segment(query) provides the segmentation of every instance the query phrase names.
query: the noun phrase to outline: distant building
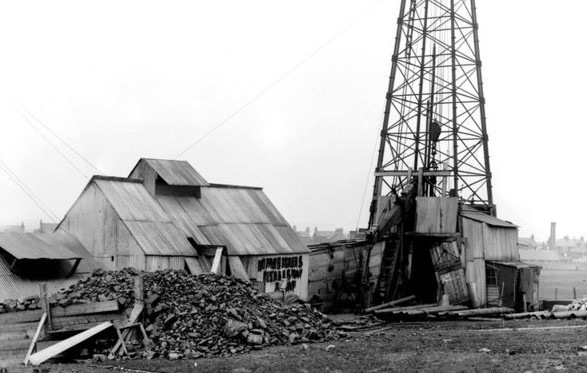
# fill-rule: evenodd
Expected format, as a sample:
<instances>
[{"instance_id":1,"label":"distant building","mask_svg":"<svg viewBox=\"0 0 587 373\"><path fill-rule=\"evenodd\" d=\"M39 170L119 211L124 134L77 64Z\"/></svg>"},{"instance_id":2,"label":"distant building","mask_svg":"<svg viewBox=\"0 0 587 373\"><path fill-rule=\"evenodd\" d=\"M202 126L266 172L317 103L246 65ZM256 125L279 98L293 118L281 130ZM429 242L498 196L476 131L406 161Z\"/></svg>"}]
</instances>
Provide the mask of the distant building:
<instances>
[{"instance_id":1,"label":"distant building","mask_svg":"<svg viewBox=\"0 0 587 373\"><path fill-rule=\"evenodd\" d=\"M39 228L35 230L34 229L34 233L53 233L55 230L57 226L57 223L46 223L41 220L43 219L41 219L39 224Z\"/></svg>"},{"instance_id":2,"label":"distant building","mask_svg":"<svg viewBox=\"0 0 587 373\"><path fill-rule=\"evenodd\" d=\"M316 244L329 242L333 242L347 239L348 237L344 232L343 228L337 228L333 231L319 231L315 226L313 237L313 243Z\"/></svg>"},{"instance_id":3,"label":"distant building","mask_svg":"<svg viewBox=\"0 0 587 373\"><path fill-rule=\"evenodd\" d=\"M0 225L0 232L19 232L24 233L25 231L25 226L23 221L21 224L22 225Z\"/></svg>"}]
</instances>

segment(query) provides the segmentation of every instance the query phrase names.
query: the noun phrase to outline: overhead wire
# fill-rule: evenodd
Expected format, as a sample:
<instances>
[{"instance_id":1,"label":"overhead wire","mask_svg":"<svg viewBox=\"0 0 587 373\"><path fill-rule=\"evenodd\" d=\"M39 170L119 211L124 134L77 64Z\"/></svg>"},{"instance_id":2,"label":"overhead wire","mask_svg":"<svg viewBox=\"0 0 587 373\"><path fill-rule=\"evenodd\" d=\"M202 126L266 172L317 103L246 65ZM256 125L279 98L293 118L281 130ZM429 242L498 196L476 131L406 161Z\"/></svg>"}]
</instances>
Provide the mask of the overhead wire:
<instances>
[{"instance_id":1,"label":"overhead wire","mask_svg":"<svg viewBox=\"0 0 587 373\"><path fill-rule=\"evenodd\" d=\"M73 168L86 179L89 179L87 175L79 168L54 144L50 140L21 112L17 110L18 113L25 121L28 124L56 151L61 155L64 160Z\"/></svg>"},{"instance_id":2,"label":"overhead wire","mask_svg":"<svg viewBox=\"0 0 587 373\"><path fill-rule=\"evenodd\" d=\"M295 65L254 96L225 118L212 127L212 128L194 141L174 158L177 159L186 153L203 140L226 124L240 113L251 105L290 75L321 51L344 33L351 28L360 20L376 8L384 0L380 0L366 11L357 17L324 43Z\"/></svg>"},{"instance_id":3,"label":"overhead wire","mask_svg":"<svg viewBox=\"0 0 587 373\"><path fill-rule=\"evenodd\" d=\"M43 212L56 224L59 220L56 214L50 210L47 206L43 204L39 197L37 197L27 185L0 159L0 167L14 182Z\"/></svg>"},{"instance_id":4,"label":"overhead wire","mask_svg":"<svg viewBox=\"0 0 587 373\"><path fill-rule=\"evenodd\" d=\"M49 127L33 114L25 107L19 102L16 102L18 106L28 114L32 118L60 141L67 147L75 154L87 164L99 173L102 174L104 173L101 170L93 164L85 157L65 140L56 133Z\"/></svg>"}]
</instances>

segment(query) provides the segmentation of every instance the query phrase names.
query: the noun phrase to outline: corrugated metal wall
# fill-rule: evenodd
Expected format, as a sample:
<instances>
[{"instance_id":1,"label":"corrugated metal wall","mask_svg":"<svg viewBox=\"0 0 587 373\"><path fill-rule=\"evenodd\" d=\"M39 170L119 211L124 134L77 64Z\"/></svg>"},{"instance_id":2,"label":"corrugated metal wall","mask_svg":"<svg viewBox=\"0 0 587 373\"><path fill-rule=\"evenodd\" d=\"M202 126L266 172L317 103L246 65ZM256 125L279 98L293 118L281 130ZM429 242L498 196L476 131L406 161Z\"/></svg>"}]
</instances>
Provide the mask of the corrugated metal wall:
<instances>
[{"instance_id":1,"label":"corrugated metal wall","mask_svg":"<svg viewBox=\"0 0 587 373\"><path fill-rule=\"evenodd\" d=\"M476 288L481 304L486 304L487 300L486 277L486 265L485 260L490 260L513 261L519 260L519 255L517 246L518 234L517 228L492 226L485 223L470 219L463 218L463 235L466 239L465 250L466 282L471 282L476 284Z\"/></svg>"}]
</instances>

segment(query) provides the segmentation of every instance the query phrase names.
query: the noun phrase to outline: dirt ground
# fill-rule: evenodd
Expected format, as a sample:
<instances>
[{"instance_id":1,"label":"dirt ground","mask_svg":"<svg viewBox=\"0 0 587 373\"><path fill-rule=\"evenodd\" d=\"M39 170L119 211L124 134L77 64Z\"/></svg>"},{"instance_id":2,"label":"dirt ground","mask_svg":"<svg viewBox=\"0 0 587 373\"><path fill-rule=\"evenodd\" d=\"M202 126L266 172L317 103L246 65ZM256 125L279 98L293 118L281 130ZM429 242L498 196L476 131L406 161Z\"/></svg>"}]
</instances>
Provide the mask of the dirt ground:
<instances>
[{"instance_id":1,"label":"dirt ground","mask_svg":"<svg viewBox=\"0 0 587 373\"><path fill-rule=\"evenodd\" d=\"M351 338L328 343L274 347L227 358L170 361L166 360L132 360L114 361L95 364L46 364L36 368L38 372L73 373L122 371L132 373L159 372L165 373L228 372L242 373L253 372L501 372L505 371L518 372L587 372L587 320L525 320L501 321L465 321L406 323L396 323L379 326L374 329L351 333ZM34 372L32 367L22 367L8 368L9 373Z\"/></svg>"}]
</instances>

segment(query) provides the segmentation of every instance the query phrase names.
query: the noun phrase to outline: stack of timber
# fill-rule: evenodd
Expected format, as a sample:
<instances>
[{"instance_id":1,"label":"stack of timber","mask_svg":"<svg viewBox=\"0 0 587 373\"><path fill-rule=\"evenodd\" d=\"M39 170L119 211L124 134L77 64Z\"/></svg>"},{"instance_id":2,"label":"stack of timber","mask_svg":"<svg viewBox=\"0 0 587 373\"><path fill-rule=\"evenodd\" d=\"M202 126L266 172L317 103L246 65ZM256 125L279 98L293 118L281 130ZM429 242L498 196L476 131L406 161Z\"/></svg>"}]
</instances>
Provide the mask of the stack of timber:
<instances>
[{"instance_id":1,"label":"stack of timber","mask_svg":"<svg viewBox=\"0 0 587 373\"><path fill-rule=\"evenodd\" d=\"M373 311L377 317L390 321L402 321L414 319L459 319L482 316L487 317L500 317L506 314L510 314L514 312L513 308L504 307L500 307L473 309L469 309L465 306L459 305L420 304L420 305L401 307L395 307L379 309Z\"/></svg>"},{"instance_id":2,"label":"stack of timber","mask_svg":"<svg viewBox=\"0 0 587 373\"><path fill-rule=\"evenodd\" d=\"M323 311L334 312L344 310L351 310L355 308L362 308L370 306L380 270L383 251L383 244L369 245L363 240L350 240L338 242L310 245L310 258L308 299Z\"/></svg>"},{"instance_id":3,"label":"stack of timber","mask_svg":"<svg viewBox=\"0 0 587 373\"><path fill-rule=\"evenodd\" d=\"M571 310L569 311L560 311L556 312L548 311L527 312L504 315L504 319L572 319L579 318L587 320L587 311L583 310Z\"/></svg>"}]
</instances>

